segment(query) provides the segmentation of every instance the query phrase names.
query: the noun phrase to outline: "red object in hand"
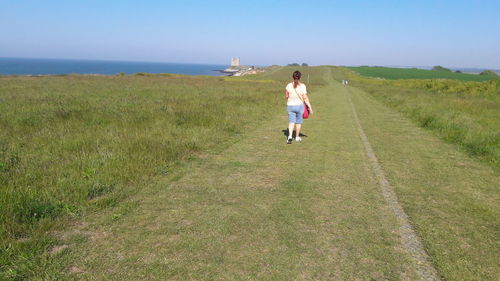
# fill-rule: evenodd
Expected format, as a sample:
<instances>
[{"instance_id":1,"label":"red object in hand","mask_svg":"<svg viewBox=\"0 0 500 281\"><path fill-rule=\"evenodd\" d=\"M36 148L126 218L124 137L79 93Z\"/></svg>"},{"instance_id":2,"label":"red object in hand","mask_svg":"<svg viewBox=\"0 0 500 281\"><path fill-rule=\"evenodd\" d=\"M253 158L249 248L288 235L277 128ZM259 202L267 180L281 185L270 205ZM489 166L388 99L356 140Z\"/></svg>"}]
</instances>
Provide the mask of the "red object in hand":
<instances>
[{"instance_id":1,"label":"red object in hand","mask_svg":"<svg viewBox=\"0 0 500 281\"><path fill-rule=\"evenodd\" d=\"M308 119L310 113L309 110L308 106L304 103L304 108L303 119Z\"/></svg>"}]
</instances>

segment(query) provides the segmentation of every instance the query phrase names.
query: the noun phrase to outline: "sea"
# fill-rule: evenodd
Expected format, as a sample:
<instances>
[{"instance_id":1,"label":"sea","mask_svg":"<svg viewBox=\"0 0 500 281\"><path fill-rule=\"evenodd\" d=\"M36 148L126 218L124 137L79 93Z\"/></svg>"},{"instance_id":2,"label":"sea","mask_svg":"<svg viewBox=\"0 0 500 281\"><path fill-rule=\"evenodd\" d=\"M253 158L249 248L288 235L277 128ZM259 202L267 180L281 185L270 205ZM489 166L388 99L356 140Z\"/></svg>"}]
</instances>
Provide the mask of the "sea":
<instances>
[{"instance_id":1,"label":"sea","mask_svg":"<svg viewBox=\"0 0 500 281\"><path fill-rule=\"evenodd\" d=\"M176 63L154 62L109 61L97 60L49 59L19 58L0 58L0 75L53 75L76 74L90 74L113 75L121 73L130 74L139 72L154 73L170 73L192 75L222 76L227 75L219 71L228 68L228 65L208 64L194 64Z\"/></svg>"}]
</instances>

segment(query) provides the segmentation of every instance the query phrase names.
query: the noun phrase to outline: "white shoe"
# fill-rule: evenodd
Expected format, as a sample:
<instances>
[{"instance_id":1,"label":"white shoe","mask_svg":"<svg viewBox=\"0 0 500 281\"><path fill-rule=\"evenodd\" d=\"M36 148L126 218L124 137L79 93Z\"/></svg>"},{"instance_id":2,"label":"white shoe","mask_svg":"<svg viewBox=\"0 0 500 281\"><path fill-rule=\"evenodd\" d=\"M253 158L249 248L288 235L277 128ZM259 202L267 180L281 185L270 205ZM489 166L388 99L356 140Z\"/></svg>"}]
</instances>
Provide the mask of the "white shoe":
<instances>
[{"instance_id":1,"label":"white shoe","mask_svg":"<svg viewBox=\"0 0 500 281\"><path fill-rule=\"evenodd\" d=\"M300 142L303 140L299 137L297 137L295 138L296 142Z\"/></svg>"}]
</instances>

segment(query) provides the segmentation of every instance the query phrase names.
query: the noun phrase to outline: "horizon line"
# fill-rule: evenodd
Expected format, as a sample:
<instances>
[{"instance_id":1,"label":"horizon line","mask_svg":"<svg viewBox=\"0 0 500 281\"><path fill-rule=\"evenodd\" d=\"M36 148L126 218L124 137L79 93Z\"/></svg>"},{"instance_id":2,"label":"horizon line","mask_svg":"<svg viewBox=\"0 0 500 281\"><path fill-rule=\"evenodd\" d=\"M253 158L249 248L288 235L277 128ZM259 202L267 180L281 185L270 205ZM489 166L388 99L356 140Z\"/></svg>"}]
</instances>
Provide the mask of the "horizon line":
<instances>
[{"instance_id":1,"label":"horizon line","mask_svg":"<svg viewBox=\"0 0 500 281\"><path fill-rule=\"evenodd\" d=\"M161 61L137 60L106 59L99 59L77 58L62 58L40 57L0 57L0 59L21 59L44 60L51 60L74 61L84 61L117 62L142 63L175 64L200 65L218 65L216 66L231 65L226 63L207 63L185 62ZM462 69L487 70L500 71L500 67L498 68L472 67L464 66L460 66L432 65L382 65L376 64L372 65L368 64L355 64L351 65L339 64L308 64L308 66L328 66L351 67L360 67L364 66L369 67L376 67L399 68L414 68L427 70L435 66L442 66L447 68L456 69ZM287 66L289 65L269 64L264 65L254 64L248 64L254 66L270 66L274 65L283 66Z\"/></svg>"}]
</instances>

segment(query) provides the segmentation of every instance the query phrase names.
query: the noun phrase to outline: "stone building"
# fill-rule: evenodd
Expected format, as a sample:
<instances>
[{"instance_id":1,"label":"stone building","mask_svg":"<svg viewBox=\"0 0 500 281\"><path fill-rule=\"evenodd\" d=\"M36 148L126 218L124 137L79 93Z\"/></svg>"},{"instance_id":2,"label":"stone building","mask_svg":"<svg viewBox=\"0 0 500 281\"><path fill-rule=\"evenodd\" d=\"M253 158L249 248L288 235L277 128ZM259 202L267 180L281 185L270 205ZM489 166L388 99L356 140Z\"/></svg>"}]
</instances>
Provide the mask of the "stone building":
<instances>
[{"instance_id":1,"label":"stone building","mask_svg":"<svg viewBox=\"0 0 500 281\"><path fill-rule=\"evenodd\" d=\"M240 65L240 58L238 57L233 57L235 58L231 58L231 67L239 67Z\"/></svg>"}]
</instances>

